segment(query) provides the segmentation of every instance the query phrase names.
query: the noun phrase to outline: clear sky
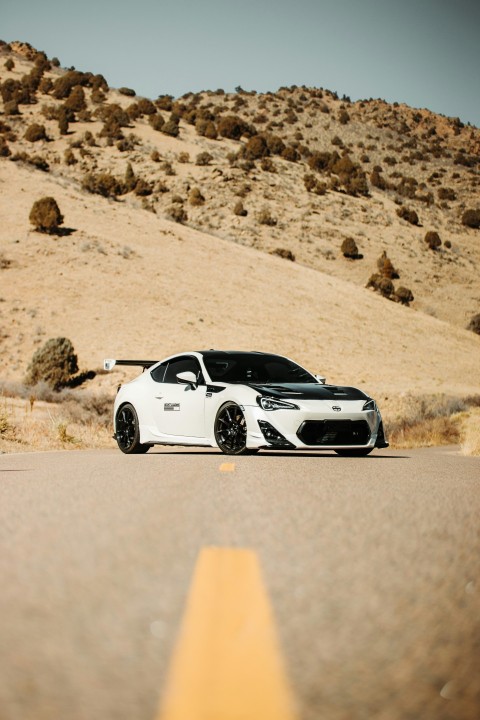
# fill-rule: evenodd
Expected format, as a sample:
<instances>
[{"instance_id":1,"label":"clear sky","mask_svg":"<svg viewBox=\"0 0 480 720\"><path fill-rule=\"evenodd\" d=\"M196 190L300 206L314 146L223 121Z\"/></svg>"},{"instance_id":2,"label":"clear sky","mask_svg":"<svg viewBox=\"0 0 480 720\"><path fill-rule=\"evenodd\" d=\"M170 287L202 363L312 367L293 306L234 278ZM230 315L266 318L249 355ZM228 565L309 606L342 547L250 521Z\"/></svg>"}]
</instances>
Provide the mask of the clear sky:
<instances>
[{"instance_id":1,"label":"clear sky","mask_svg":"<svg viewBox=\"0 0 480 720\"><path fill-rule=\"evenodd\" d=\"M177 97L189 91L221 88L232 92L236 86L261 92L295 84L326 88L355 99L382 98L432 110L480 126L480 0L77 0L0 0L0 40L22 40L60 59L62 66L103 74L112 87L128 86L150 99L166 92Z\"/></svg>"}]
</instances>

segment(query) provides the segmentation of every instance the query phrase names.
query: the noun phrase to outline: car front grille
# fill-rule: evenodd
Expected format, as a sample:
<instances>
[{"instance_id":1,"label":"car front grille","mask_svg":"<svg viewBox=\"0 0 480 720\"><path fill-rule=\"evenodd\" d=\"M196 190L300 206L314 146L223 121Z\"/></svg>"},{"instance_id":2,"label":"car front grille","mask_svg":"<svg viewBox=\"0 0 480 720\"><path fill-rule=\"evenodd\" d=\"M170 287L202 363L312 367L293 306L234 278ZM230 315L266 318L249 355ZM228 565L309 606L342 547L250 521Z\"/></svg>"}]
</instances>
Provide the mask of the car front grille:
<instances>
[{"instance_id":1,"label":"car front grille","mask_svg":"<svg viewBox=\"0 0 480 720\"><path fill-rule=\"evenodd\" d=\"M364 420L325 420L321 421L304 421L297 431L297 436L305 445L338 446L366 445L369 441L371 435L368 423Z\"/></svg>"}]
</instances>

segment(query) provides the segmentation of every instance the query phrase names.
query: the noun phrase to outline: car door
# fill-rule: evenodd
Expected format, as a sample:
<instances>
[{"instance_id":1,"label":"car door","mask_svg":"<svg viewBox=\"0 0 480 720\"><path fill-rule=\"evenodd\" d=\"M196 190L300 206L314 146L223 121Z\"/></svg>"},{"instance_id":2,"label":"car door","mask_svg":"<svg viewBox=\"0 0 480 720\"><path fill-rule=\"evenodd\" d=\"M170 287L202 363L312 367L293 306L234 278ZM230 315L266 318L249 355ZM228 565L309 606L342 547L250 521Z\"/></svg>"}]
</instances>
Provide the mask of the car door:
<instances>
[{"instance_id":1,"label":"car door","mask_svg":"<svg viewBox=\"0 0 480 720\"><path fill-rule=\"evenodd\" d=\"M197 357L182 355L166 361L152 371L152 378L154 382L154 389L153 410L155 422L160 433L164 435L173 436L201 438L205 438L205 409L206 387ZM193 372L197 378L199 383L195 388L188 384L180 383L177 379L177 374L186 371Z\"/></svg>"}]
</instances>

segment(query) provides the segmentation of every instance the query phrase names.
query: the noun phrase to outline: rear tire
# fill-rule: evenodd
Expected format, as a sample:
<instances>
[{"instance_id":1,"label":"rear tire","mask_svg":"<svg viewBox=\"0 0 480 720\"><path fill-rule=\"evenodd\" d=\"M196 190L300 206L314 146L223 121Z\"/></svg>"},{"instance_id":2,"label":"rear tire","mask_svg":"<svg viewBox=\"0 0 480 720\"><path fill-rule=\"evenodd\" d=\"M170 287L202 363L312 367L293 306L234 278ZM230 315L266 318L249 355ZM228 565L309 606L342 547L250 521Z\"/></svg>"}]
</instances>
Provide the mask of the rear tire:
<instances>
[{"instance_id":1,"label":"rear tire","mask_svg":"<svg viewBox=\"0 0 480 720\"><path fill-rule=\"evenodd\" d=\"M140 434L138 417L133 405L127 403L119 408L116 415L115 425L116 429L115 437L119 448L124 454L139 454L146 453L152 445L140 443Z\"/></svg>"},{"instance_id":2,"label":"rear tire","mask_svg":"<svg viewBox=\"0 0 480 720\"><path fill-rule=\"evenodd\" d=\"M361 448L357 449L338 449L334 452L341 456L352 457L364 457L368 455L372 452L373 448Z\"/></svg>"}]
</instances>

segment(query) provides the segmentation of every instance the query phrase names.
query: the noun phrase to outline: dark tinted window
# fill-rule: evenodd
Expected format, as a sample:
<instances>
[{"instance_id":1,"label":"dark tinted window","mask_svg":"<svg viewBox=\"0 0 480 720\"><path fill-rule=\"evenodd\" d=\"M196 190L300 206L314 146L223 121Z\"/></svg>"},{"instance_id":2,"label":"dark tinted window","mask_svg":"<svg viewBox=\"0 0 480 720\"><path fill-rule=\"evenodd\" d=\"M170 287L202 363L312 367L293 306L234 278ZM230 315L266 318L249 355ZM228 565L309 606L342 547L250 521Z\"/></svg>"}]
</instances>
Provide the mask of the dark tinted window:
<instances>
[{"instance_id":1,"label":"dark tinted window","mask_svg":"<svg viewBox=\"0 0 480 720\"><path fill-rule=\"evenodd\" d=\"M169 362L164 362L151 371L151 376L154 381L159 382L163 382L164 380L165 373L168 363Z\"/></svg>"},{"instance_id":2,"label":"dark tinted window","mask_svg":"<svg viewBox=\"0 0 480 720\"><path fill-rule=\"evenodd\" d=\"M182 356L168 361L165 374L163 380L166 383L178 383L176 375L181 372L189 371L194 373L198 382L203 382L200 365L196 358L189 356Z\"/></svg>"},{"instance_id":3,"label":"dark tinted window","mask_svg":"<svg viewBox=\"0 0 480 720\"><path fill-rule=\"evenodd\" d=\"M313 376L300 366L293 362L280 356L263 354L237 353L204 353L204 360L207 371L213 381L257 383L317 383Z\"/></svg>"}]
</instances>

